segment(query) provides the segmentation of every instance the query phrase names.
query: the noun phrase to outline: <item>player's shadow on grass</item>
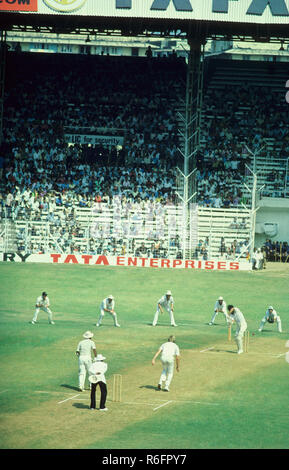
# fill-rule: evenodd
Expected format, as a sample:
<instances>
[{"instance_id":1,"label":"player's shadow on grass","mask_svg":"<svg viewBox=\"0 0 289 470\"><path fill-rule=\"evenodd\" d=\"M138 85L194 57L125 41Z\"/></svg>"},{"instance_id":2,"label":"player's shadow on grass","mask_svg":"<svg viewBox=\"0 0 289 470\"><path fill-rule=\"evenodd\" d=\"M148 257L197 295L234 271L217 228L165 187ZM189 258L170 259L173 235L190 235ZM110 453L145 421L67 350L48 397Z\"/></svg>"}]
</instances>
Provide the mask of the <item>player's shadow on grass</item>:
<instances>
[{"instance_id":1,"label":"player's shadow on grass","mask_svg":"<svg viewBox=\"0 0 289 470\"><path fill-rule=\"evenodd\" d=\"M213 350L211 351L216 353L220 352L232 354L236 354L236 351L232 350L223 349L219 348L218 349L216 348Z\"/></svg>"},{"instance_id":2,"label":"player's shadow on grass","mask_svg":"<svg viewBox=\"0 0 289 470\"><path fill-rule=\"evenodd\" d=\"M90 409L90 408L89 404L86 405L82 403L73 403L73 405L75 408L82 409Z\"/></svg>"},{"instance_id":3,"label":"player's shadow on grass","mask_svg":"<svg viewBox=\"0 0 289 470\"><path fill-rule=\"evenodd\" d=\"M158 388L157 386L149 385L143 385L138 388L143 388L157 390L158 392Z\"/></svg>"},{"instance_id":4,"label":"player's shadow on grass","mask_svg":"<svg viewBox=\"0 0 289 470\"><path fill-rule=\"evenodd\" d=\"M61 387L63 387L78 391L79 391L79 388L75 386L72 386L68 384L61 384Z\"/></svg>"}]
</instances>

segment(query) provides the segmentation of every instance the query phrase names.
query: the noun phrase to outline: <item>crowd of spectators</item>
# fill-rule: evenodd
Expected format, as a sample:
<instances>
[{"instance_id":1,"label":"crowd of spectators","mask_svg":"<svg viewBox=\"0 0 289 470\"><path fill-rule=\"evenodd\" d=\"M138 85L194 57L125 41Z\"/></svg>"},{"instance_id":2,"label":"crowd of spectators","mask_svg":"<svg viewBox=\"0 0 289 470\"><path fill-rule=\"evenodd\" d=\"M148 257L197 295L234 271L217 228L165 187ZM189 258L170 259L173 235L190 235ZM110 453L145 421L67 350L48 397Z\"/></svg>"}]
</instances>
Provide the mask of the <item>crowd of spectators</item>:
<instances>
[{"instance_id":1,"label":"crowd of spectators","mask_svg":"<svg viewBox=\"0 0 289 470\"><path fill-rule=\"evenodd\" d=\"M204 94L203 113L206 117L202 123L202 139L205 143L198 157L198 173L199 203L207 206L222 207L231 207L247 201L242 195L244 190L244 182L249 173L248 166L253 168L250 151L268 158L268 151L267 138L275 138L280 148L278 158L284 159L284 165L278 170L274 170L267 175L267 180L270 185L270 191L263 189L263 195L284 197L284 192L286 169L286 161L289 157L289 122L288 105L283 98L282 93L275 92L268 87L258 86L244 82L240 88L233 85L227 85L222 88L208 88Z\"/></svg>"},{"instance_id":2,"label":"crowd of spectators","mask_svg":"<svg viewBox=\"0 0 289 470\"><path fill-rule=\"evenodd\" d=\"M63 250L77 250L72 242L73 236L85 237L75 213L77 207L93 208L96 203L99 209L106 204L111 206L118 197L123 205L151 204L155 201L163 205L180 203L176 193L176 166L182 167L182 157L180 151L178 108L185 98L185 63L183 59L158 59L150 61L143 59L104 57L39 56L20 54L15 58L12 53L8 55L7 86L5 91L3 132L4 142L1 148L0 169L3 184L0 196L1 216L9 215L15 220L38 221L44 219L55 226L53 237ZM264 88L245 84L239 88L227 86L223 89L205 88L201 137L202 146L197 155L197 201L200 206L222 208L237 207L248 202L243 193L243 182L248 172L246 165L251 162L246 143L253 150L264 146L266 136L282 140L282 154L285 160L289 154L288 115L281 103L277 104L276 96ZM67 142L67 134L84 133L91 135L116 136L123 138L123 145L108 147L102 144L82 144ZM284 175L275 170L267 178L278 187ZM109 249L125 250L121 238L110 242ZM230 247L220 254L229 257L243 247ZM92 241L89 248L95 251L105 247L101 239L97 246ZM198 256L207 257L207 249L203 247L196 251ZM24 62L27 73L24 79L21 73ZM250 110L242 114L238 111L243 106ZM161 237L161 232L151 237L158 241ZM149 254L155 250L151 246ZM19 241L25 236L22 232Z\"/></svg>"},{"instance_id":3,"label":"crowd of spectators","mask_svg":"<svg viewBox=\"0 0 289 470\"><path fill-rule=\"evenodd\" d=\"M289 245L287 241L271 241L271 239L267 239L265 243L263 244L262 249L264 256L267 261L274 261L274 262L278 261L285 262L289 262Z\"/></svg>"}]
</instances>

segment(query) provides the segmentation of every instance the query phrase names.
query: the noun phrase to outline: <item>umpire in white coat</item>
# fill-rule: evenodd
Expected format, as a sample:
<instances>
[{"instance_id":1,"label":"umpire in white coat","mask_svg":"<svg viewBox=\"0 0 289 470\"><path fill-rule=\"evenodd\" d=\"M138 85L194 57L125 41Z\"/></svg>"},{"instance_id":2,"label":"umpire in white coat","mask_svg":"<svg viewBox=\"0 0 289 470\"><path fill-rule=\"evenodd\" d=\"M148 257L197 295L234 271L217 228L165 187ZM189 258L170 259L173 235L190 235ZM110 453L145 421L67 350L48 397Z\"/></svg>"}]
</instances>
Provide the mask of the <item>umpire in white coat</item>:
<instances>
[{"instance_id":1,"label":"umpire in white coat","mask_svg":"<svg viewBox=\"0 0 289 470\"><path fill-rule=\"evenodd\" d=\"M175 322L174 315L174 300L172 294L170 290L168 290L165 295L164 295L158 300L157 305L157 309L155 313L153 321L152 326L156 326L160 311L162 315L164 309L169 313L171 326L177 327L175 326L177 326Z\"/></svg>"},{"instance_id":2,"label":"umpire in white coat","mask_svg":"<svg viewBox=\"0 0 289 470\"><path fill-rule=\"evenodd\" d=\"M247 323L242 312L241 312L239 308L235 307L232 305L228 305L228 311L229 313L228 318L228 322L231 323L236 323L235 342L236 340L237 348L238 348L237 353L239 354L243 353L243 337L245 332L247 328Z\"/></svg>"},{"instance_id":3,"label":"umpire in white coat","mask_svg":"<svg viewBox=\"0 0 289 470\"><path fill-rule=\"evenodd\" d=\"M92 352L96 359L97 353L95 344L91 338L95 335L90 331L88 331L83 334L84 340L80 341L77 347L76 354L78 356L79 370L78 374L79 384L79 390L82 391L84 390L86 375L87 371L89 374L89 369L92 363Z\"/></svg>"},{"instance_id":4,"label":"umpire in white coat","mask_svg":"<svg viewBox=\"0 0 289 470\"><path fill-rule=\"evenodd\" d=\"M161 355L161 360L163 368L159 381L158 385L158 389L161 390L162 388L162 383L165 382L165 386L164 391L168 392L170 384L172 380L174 372L174 364L176 358L176 369L179 373L180 359L180 351L178 346L175 342L175 336L171 335L166 343L163 343L152 359L152 365L156 365L155 364L156 359L160 353Z\"/></svg>"},{"instance_id":5,"label":"umpire in white coat","mask_svg":"<svg viewBox=\"0 0 289 470\"><path fill-rule=\"evenodd\" d=\"M264 326L266 322L271 323L277 323L277 328L280 333L282 333L282 325L280 316L277 313L273 306L269 306L265 313L265 315L262 319L258 330L260 332L262 331Z\"/></svg>"},{"instance_id":6,"label":"umpire in white coat","mask_svg":"<svg viewBox=\"0 0 289 470\"><path fill-rule=\"evenodd\" d=\"M91 383L91 392L90 399L91 397L90 408L92 410L96 409L96 389L97 385L99 385L101 393L99 411L107 411L106 405L107 389L105 374L108 368L107 363L103 362L106 358L100 354L98 354L95 359L94 363L90 366L89 373L90 373L89 380Z\"/></svg>"}]
</instances>

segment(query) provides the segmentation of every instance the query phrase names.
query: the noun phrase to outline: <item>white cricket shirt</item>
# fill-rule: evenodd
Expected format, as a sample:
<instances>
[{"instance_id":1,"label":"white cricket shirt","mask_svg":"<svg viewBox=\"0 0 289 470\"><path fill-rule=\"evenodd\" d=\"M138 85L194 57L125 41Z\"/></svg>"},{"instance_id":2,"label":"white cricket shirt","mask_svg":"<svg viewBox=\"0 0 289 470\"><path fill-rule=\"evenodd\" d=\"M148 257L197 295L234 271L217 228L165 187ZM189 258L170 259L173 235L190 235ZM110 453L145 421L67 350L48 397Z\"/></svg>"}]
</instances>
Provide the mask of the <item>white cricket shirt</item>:
<instances>
[{"instance_id":1,"label":"white cricket shirt","mask_svg":"<svg viewBox=\"0 0 289 470\"><path fill-rule=\"evenodd\" d=\"M89 367L89 371L90 375L97 375L99 381L106 383L105 374L108 368L107 363L100 361L95 361L97 362L93 362L91 366Z\"/></svg>"},{"instance_id":2,"label":"white cricket shirt","mask_svg":"<svg viewBox=\"0 0 289 470\"><path fill-rule=\"evenodd\" d=\"M174 300L172 296L169 297L169 299L167 299L166 295L164 295L158 300L158 304L166 308L172 308L170 307L174 304Z\"/></svg>"},{"instance_id":3,"label":"white cricket shirt","mask_svg":"<svg viewBox=\"0 0 289 470\"><path fill-rule=\"evenodd\" d=\"M103 300L101 304L101 310L105 309L114 310L114 307L115 303L113 299L110 303L108 298L106 298L104 299Z\"/></svg>"},{"instance_id":4,"label":"white cricket shirt","mask_svg":"<svg viewBox=\"0 0 289 470\"><path fill-rule=\"evenodd\" d=\"M41 306L42 307L47 307L51 304L50 303L48 296L47 295L45 299L44 300L42 296L38 296L40 297L37 297L36 304Z\"/></svg>"},{"instance_id":5,"label":"white cricket shirt","mask_svg":"<svg viewBox=\"0 0 289 470\"><path fill-rule=\"evenodd\" d=\"M79 355L82 356L87 356L91 357L91 354L93 350L96 350L96 347L94 342L90 339L85 339L81 341L80 341L77 347L77 350L75 351L79 352Z\"/></svg>"},{"instance_id":6,"label":"white cricket shirt","mask_svg":"<svg viewBox=\"0 0 289 470\"><path fill-rule=\"evenodd\" d=\"M242 312L241 312L239 308L235 307L234 308L235 313L234 314L230 314L229 317L235 320L236 324L239 326L247 326L247 323Z\"/></svg>"},{"instance_id":7,"label":"white cricket shirt","mask_svg":"<svg viewBox=\"0 0 289 470\"><path fill-rule=\"evenodd\" d=\"M163 361L167 361L171 362L174 361L175 356L179 356L180 354L179 347L174 343L169 341L167 342L162 344L160 348L161 350L161 360Z\"/></svg>"}]
</instances>

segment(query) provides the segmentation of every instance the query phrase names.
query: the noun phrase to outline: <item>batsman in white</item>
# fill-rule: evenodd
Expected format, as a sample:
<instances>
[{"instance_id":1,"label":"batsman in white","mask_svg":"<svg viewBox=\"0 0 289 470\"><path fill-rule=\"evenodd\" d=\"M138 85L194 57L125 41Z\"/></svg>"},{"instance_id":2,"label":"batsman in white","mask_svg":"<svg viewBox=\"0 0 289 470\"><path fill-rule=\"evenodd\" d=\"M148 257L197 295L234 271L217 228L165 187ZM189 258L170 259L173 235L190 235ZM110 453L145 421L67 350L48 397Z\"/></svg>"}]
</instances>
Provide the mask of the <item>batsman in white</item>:
<instances>
[{"instance_id":1,"label":"batsman in white","mask_svg":"<svg viewBox=\"0 0 289 470\"><path fill-rule=\"evenodd\" d=\"M109 313L113 316L114 320L114 326L116 327L120 327L117 320L117 315L115 311L114 310L115 303L114 298L111 294L107 298L103 299L103 300L100 306L100 314L99 319L95 326L99 327L101 324L106 311L107 312Z\"/></svg>"},{"instance_id":2,"label":"batsman in white","mask_svg":"<svg viewBox=\"0 0 289 470\"><path fill-rule=\"evenodd\" d=\"M40 310L42 310L48 314L48 318L49 324L54 324L54 322L52 319L52 312L49 307L50 307L50 301L48 296L46 292L43 292L41 296L37 297L36 302L36 306L35 304L36 309L32 320L31 323L34 324L37 322L38 315Z\"/></svg>"},{"instance_id":3,"label":"batsman in white","mask_svg":"<svg viewBox=\"0 0 289 470\"><path fill-rule=\"evenodd\" d=\"M264 326L266 322L271 323L277 323L277 328L280 333L282 333L282 325L280 316L277 313L273 306L269 306L265 313L265 315L262 319L258 330L260 332L262 331Z\"/></svg>"},{"instance_id":4,"label":"batsman in white","mask_svg":"<svg viewBox=\"0 0 289 470\"><path fill-rule=\"evenodd\" d=\"M226 308L227 309L226 303L223 298L223 297L220 296L216 302L214 308L214 312L211 320L209 324L210 325L212 326L214 323L215 319L219 312L222 312L224 315L228 324L227 312Z\"/></svg>"},{"instance_id":5,"label":"batsman in white","mask_svg":"<svg viewBox=\"0 0 289 470\"><path fill-rule=\"evenodd\" d=\"M175 336L171 335L166 343L163 343L152 359L152 365L155 366L155 361L159 354L161 354L161 360L163 368L159 381L158 385L158 389L161 390L162 388L162 383L165 382L165 386L164 391L168 392L170 384L172 380L174 371L174 362L176 357L176 369L179 373L180 357L180 351L178 346L175 342Z\"/></svg>"},{"instance_id":6,"label":"batsman in white","mask_svg":"<svg viewBox=\"0 0 289 470\"><path fill-rule=\"evenodd\" d=\"M158 300L157 305L157 309L155 313L153 321L152 326L156 326L160 311L162 315L164 309L169 313L171 326L175 327L177 326L175 322L174 315L174 300L172 294L170 290L168 290L165 295L164 295Z\"/></svg>"},{"instance_id":7,"label":"batsman in white","mask_svg":"<svg viewBox=\"0 0 289 470\"><path fill-rule=\"evenodd\" d=\"M88 331L83 334L83 336L85 339L79 342L77 347L76 354L78 357L79 373L78 371L79 390L82 391L84 390L86 375L86 373L89 373L89 370L92 364L92 359L91 354L93 353L95 359L97 354L95 343L91 338L95 335L90 331Z\"/></svg>"},{"instance_id":8,"label":"batsman in white","mask_svg":"<svg viewBox=\"0 0 289 470\"><path fill-rule=\"evenodd\" d=\"M241 312L239 308L235 307L232 305L228 305L228 310L229 314L228 317L228 321L231 323L236 323L235 342L236 340L237 348L238 348L237 353L239 354L243 353L243 337L245 332L247 328L247 323L242 312Z\"/></svg>"}]
</instances>

